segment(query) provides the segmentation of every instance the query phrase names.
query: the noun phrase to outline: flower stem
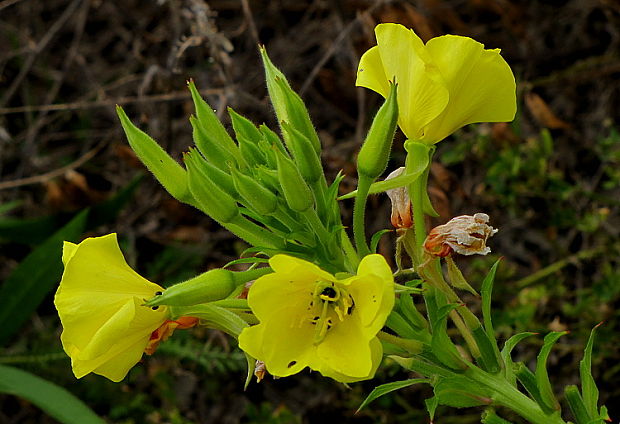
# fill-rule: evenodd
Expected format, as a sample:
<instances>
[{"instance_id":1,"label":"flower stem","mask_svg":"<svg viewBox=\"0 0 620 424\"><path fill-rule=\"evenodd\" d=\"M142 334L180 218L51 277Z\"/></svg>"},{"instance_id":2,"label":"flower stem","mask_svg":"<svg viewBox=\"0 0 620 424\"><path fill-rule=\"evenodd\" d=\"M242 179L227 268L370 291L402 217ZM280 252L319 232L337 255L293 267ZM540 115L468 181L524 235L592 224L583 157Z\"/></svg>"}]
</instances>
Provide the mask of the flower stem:
<instances>
[{"instance_id":1,"label":"flower stem","mask_svg":"<svg viewBox=\"0 0 620 424\"><path fill-rule=\"evenodd\" d=\"M365 229L365 209L369 190L372 183L372 179L360 173L358 180L358 184L354 207L353 218L353 227L355 243L359 256L363 257L369 254L370 250L366 242Z\"/></svg>"}]
</instances>

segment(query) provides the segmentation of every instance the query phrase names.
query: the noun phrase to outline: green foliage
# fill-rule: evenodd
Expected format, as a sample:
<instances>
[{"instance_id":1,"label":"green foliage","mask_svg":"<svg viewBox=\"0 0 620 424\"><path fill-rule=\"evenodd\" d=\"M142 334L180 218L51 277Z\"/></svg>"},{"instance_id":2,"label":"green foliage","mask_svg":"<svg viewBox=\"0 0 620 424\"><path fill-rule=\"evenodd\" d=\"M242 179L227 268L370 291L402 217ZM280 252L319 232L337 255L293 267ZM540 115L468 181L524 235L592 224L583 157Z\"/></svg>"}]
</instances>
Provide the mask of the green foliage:
<instances>
[{"instance_id":1,"label":"green foliage","mask_svg":"<svg viewBox=\"0 0 620 424\"><path fill-rule=\"evenodd\" d=\"M104 421L100 418L82 402L65 389L25 371L16 368L0 365L0 392L15 395L28 400L39 407L52 417L64 424L104 424Z\"/></svg>"},{"instance_id":2,"label":"green foliage","mask_svg":"<svg viewBox=\"0 0 620 424\"><path fill-rule=\"evenodd\" d=\"M388 383L375 387L372 391L362 403L358 408L358 412L370 403L376 399L391 392L416 384L425 383L429 383L429 379L419 378L400 381L396 381Z\"/></svg>"}]
</instances>

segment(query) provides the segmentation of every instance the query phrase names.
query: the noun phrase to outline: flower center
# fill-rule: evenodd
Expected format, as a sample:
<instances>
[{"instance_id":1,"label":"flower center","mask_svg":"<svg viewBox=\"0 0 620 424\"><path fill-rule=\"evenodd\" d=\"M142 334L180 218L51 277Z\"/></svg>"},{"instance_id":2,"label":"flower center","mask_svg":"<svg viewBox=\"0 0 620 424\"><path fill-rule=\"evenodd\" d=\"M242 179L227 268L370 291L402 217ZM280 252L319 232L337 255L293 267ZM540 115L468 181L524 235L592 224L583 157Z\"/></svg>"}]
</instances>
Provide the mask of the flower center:
<instances>
[{"instance_id":1,"label":"flower center","mask_svg":"<svg viewBox=\"0 0 620 424\"><path fill-rule=\"evenodd\" d=\"M337 283L318 280L316 285L309 308L311 312L310 320L312 324L316 326L315 334L313 343L316 345L320 344L325 338L328 332L333 326L342 321L353 312L355 304L353 298L343 286Z\"/></svg>"}]
</instances>

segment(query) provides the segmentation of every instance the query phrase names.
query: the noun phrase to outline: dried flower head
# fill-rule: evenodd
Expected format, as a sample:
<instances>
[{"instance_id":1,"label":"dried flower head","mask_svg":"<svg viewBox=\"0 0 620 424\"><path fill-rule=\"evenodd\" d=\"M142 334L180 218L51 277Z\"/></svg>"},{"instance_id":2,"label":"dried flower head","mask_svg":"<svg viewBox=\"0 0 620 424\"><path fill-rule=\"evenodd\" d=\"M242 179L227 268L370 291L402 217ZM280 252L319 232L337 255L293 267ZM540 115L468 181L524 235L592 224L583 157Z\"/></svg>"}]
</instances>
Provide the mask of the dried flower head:
<instances>
[{"instance_id":1,"label":"dried flower head","mask_svg":"<svg viewBox=\"0 0 620 424\"><path fill-rule=\"evenodd\" d=\"M485 255L490 252L490 248L486 246L487 239L498 231L489 225L489 215L482 213L477 213L472 216L466 215L455 217L445 224L433 228L427 237L424 243L424 248L428 254L440 257L445 257L450 255L454 252L464 255L469 255L478 254Z\"/></svg>"},{"instance_id":2,"label":"dried flower head","mask_svg":"<svg viewBox=\"0 0 620 424\"><path fill-rule=\"evenodd\" d=\"M405 186L387 190L386 193L390 198L392 205L391 219L392 225L396 228L411 228L413 224L411 205L407 187ZM387 180L400 176L405 171L405 167L400 167L389 174L386 179Z\"/></svg>"}]
</instances>

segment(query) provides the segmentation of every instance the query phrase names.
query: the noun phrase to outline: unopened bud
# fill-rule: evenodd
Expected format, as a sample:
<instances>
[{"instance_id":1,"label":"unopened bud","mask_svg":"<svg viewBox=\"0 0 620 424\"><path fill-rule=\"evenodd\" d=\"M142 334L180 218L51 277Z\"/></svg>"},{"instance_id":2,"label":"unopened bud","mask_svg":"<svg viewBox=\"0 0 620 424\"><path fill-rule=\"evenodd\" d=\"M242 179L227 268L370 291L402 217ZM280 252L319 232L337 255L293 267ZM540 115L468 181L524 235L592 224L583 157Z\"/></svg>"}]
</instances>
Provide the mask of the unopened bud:
<instances>
[{"instance_id":1,"label":"unopened bud","mask_svg":"<svg viewBox=\"0 0 620 424\"><path fill-rule=\"evenodd\" d=\"M145 305L155 307L160 305L177 306L187 306L210 302L223 299L230 295L236 287L234 275L233 271L218 268L208 271L182 283L179 283L168 288L161 293L145 303Z\"/></svg>"},{"instance_id":2,"label":"unopened bud","mask_svg":"<svg viewBox=\"0 0 620 424\"><path fill-rule=\"evenodd\" d=\"M391 219L392 225L396 228L412 228L413 222L411 204L407 186L403 186L385 191L390 198L392 206ZM397 177L401 175L405 172L405 167L400 167L389 174L385 180L389 180Z\"/></svg>"},{"instance_id":3,"label":"unopened bud","mask_svg":"<svg viewBox=\"0 0 620 424\"><path fill-rule=\"evenodd\" d=\"M286 202L290 209L297 212L303 212L313 207L314 203L313 193L303 178L294 162L288 158L275 147L278 170L278 177L279 183L285 198Z\"/></svg>"},{"instance_id":4,"label":"unopened bud","mask_svg":"<svg viewBox=\"0 0 620 424\"><path fill-rule=\"evenodd\" d=\"M490 248L486 246L487 239L498 231L486 223L489 221L489 215L482 213L477 213L472 216L468 215L459 216L452 219L447 223L436 227L431 230L424 243L424 248L426 252L434 256L445 257L450 255L454 252L464 255L469 255L478 254L485 255L490 252Z\"/></svg>"},{"instance_id":5,"label":"unopened bud","mask_svg":"<svg viewBox=\"0 0 620 424\"><path fill-rule=\"evenodd\" d=\"M386 169L390 155L391 148L397 124L398 116L397 89L395 84L390 84L390 92L384 103L379 110L372 123L371 127L358 155L357 161L358 169L358 173L373 179L378 178Z\"/></svg>"},{"instance_id":6,"label":"unopened bud","mask_svg":"<svg viewBox=\"0 0 620 424\"><path fill-rule=\"evenodd\" d=\"M277 204L277 197L270 190L266 188L254 179L241 173L233 168L231 172L235 187L245 204L257 212L262 215L270 215L276 210Z\"/></svg>"}]
</instances>

